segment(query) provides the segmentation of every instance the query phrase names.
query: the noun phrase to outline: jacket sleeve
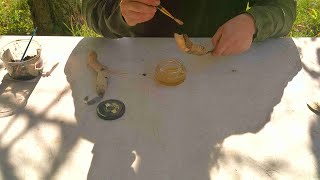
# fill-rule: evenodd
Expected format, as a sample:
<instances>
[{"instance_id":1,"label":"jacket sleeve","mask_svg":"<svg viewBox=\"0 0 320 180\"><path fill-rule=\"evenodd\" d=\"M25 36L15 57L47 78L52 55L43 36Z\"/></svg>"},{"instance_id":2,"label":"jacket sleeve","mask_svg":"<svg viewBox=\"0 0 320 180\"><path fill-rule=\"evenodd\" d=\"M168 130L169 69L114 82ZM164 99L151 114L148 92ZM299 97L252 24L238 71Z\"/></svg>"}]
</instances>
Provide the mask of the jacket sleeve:
<instances>
[{"instance_id":1,"label":"jacket sleeve","mask_svg":"<svg viewBox=\"0 0 320 180\"><path fill-rule=\"evenodd\" d=\"M250 0L250 9L246 12L253 16L257 30L256 36L254 41L261 41L266 39L270 37L279 37L287 35L289 33L296 18L296 0Z\"/></svg>"},{"instance_id":2,"label":"jacket sleeve","mask_svg":"<svg viewBox=\"0 0 320 180\"><path fill-rule=\"evenodd\" d=\"M130 28L124 20L121 14L120 9L120 0L82 0L82 15L87 23L87 25L97 33L102 35L108 38L117 38L127 36L133 36L132 32L130 32Z\"/></svg>"}]
</instances>

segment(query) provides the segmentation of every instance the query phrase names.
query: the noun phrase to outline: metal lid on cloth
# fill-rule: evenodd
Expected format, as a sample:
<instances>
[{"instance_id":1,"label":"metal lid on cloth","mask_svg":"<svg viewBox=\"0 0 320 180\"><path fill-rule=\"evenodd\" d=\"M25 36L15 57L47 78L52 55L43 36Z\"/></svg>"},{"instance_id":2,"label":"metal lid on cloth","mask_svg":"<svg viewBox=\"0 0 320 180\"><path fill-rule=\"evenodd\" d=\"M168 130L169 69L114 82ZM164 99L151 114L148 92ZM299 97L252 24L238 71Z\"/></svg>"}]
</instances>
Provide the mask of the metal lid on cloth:
<instances>
[{"instance_id":1,"label":"metal lid on cloth","mask_svg":"<svg viewBox=\"0 0 320 180\"><path fill-rule=\"evenodd\" d=\"M97 115L101 118L105 120L115 120L121 117L122 117L125 112L125 107L124 103L118 100L112 99L108 100L106 100L100 103L99 104L97 108Z\"/></svg>"}]
</instances>

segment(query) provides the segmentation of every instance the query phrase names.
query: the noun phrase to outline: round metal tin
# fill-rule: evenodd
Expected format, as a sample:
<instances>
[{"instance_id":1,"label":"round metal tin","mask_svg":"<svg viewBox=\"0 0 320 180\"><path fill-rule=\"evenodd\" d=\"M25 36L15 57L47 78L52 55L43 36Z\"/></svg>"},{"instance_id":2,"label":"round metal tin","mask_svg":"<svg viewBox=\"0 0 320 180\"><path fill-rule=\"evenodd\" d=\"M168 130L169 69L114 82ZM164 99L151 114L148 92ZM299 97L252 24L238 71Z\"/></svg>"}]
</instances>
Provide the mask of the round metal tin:
<instances>
[{"instance_id":1,"label":"round metal tin","mask_svg":"<svg viewBox=\"0 0 320 180\"><path fill-rule=\"evenodd\" d=\"M121 117L122 117L125 112L125 107L124 103L118 100L112 99L108 100L106 100L100 103L99 104L97 108L97 115L101 118L105 120L115 120Z\"/></svg>"}]
</instances>

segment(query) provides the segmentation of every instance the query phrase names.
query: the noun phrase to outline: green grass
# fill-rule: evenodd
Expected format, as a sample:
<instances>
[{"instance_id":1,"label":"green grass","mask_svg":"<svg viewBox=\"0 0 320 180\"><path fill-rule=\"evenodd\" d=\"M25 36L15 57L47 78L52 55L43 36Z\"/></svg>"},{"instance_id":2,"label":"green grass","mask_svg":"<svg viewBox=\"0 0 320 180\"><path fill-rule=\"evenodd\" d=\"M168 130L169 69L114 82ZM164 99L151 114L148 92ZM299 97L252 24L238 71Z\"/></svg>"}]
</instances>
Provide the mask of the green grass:
<instances>
[{"instance_id":1,"label":"green grass","mask_svg":"<svg viewBox=\"0 0 320 180\"><path fill-rule=\"evenodd\" d=\"M26 0L0 0L0 35L27 35L31 34L34 28L33 23L31 19L31 15L29 7ZM70 17L72 23L68 24L65 24L73 36L96 37L100 36L86 26L82 18L76 18Z\"/></svg>"},{"instance_id":2,"label":"green grass","mask_svg":"<svg viewBox=\"0 0 320 180\"><path fill-rule=\"evenodd\" d=\"M75 17L70 17L70 24L65 24L65 25L72 34L74 36L92 37L101 37L101 35L97 34L87 26L85 22L82 17L74 18Z\"/></svg>"},{"instance_id":3,"label":"green grass","mask_svg":"<svg viewBox=\"0 0 320 180\"><path fill-rule=\"evenodd\" d=\"M69 25L71 26L66 25L69 30L72 34L74 36L92 37L101 37L101 35L97 34L86 25L84 24L78 24L76 25L71 25L73 26Z\"/></svg>"},{"instance_id":4,"label":"green grass","mask_svg":"<svg viewBox=\"0 0 320 180\"><path fill-rule=\"evenodd\" d=\"M0 34L3 35L8 35L6 34L15 35L20 35L29 34L32 32L33 28L33 24L31 18L29 7L26 1L27 0L0 0Z\"/></svg>"},{"instance_id":5,"label":"green grass","mask_svg":"<svg viewBox=\"0 0 320 180\"><path fill-rule=\"evenodd\" d=\"M297 17L291 32L290 32L289 36L294 37L320 37L320 0L297 0Z\"/></svg>"},{"instance_id":6,"label":"green grass","mask_svg":"<svg viewBox=\"0 0 320 180\"><path fill-rule=\"evenodd\" d=\"M33 24L31 18L30 11L26 0L0 0L0 35L26 35L31 33L33 29ZM292 30L288 36L293 37L320 37L320 0L297 0L298 7L297 8L297 18L292 29ZM85 25L83 19L70 17L71 19L71 23L66 25L71 33L75 36L93 37L97 37L99 36Z\"/></svg>"}]
</instances>

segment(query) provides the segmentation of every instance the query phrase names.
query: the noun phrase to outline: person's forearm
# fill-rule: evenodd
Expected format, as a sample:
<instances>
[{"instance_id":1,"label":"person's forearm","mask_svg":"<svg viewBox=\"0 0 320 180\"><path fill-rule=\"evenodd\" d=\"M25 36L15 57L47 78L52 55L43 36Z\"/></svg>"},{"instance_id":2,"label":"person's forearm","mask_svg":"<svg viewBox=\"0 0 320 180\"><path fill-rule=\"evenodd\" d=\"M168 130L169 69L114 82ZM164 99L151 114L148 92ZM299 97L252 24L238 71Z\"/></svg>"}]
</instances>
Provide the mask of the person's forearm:
<instances>
[{"instance_id":1,"label":"person's forearm","mask_svg":"<svg viewBox=\"0 0 320 180\"><path fill-rule=\"evenodd\" d=\"M82 5L82 14L86 21L88 26L92 29L97 33L109 38L117 38L127 36L133 36L130 31L130 28L123 19L120 11L119 4L120 1L116 0L83 0Z\"/></svg>"},{"instance_id":2,"label":"person's forearm","mask_svg":"<svg viewBox=\"0 0 320 180\"><path fill-rule=\"evenodd\" d=\"M255 21L255 24L257 28L257 33L254 41L261 41L266 39L270 37L279 37L287 35L290 31L295 20L296 16L296 4L295 0L254 0L250 1L251 8L247 12L252 15Z\"/></svg>"}]
</instances>

